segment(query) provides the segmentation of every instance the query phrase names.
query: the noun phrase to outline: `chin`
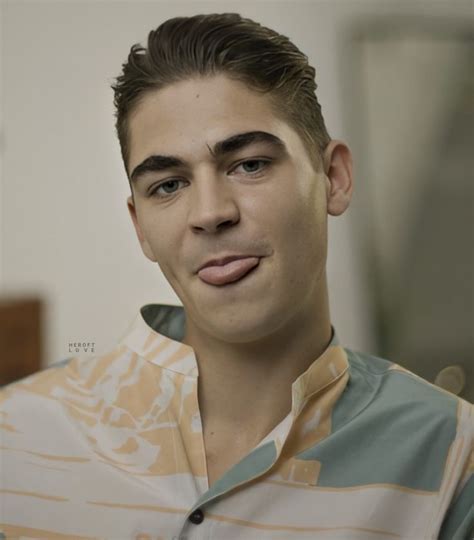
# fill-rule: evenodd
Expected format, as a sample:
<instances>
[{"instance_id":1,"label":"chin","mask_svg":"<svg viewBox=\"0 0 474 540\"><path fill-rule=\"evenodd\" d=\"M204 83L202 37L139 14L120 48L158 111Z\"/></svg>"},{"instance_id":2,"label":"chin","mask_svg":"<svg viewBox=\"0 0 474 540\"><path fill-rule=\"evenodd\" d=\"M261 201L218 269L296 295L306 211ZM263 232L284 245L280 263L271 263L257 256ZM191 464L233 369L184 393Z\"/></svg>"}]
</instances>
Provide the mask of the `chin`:
<instances>
[{"instance_id":1,"label":"chin","mask_svg":"<svg viewBox=\"0 0 474 540\"><path fill-rule=\"evenodd\" d=\"M258 306L229 310L223 309L215 312L213 317L202 317L200 328L215 338L228 343L249 343L258 341L266 338L278 330L285 322L281 314L288 312L284 309L270 309L269 305L265 310L261 304Z\"/></svg>"},{"instance_id":2,"label":"chin","mask_svg":"<svg viewBox=\"0 0 474 540\"><path fill-rule=\"evenodd\" d=\"M268 272L263 272L259 267L259 271L238 283L229 287L209 287L196 280L192 289L183 292L187 293L182 297L178 294L184 307L188 319L197 332L209 335L220 341L231 343L249 343L258 341L269 337L285 325L295 312L295 308L298 304L295 300L294 295L290 298L282 294L283 287L280 281Z\"/></svg>"}]
</instances>

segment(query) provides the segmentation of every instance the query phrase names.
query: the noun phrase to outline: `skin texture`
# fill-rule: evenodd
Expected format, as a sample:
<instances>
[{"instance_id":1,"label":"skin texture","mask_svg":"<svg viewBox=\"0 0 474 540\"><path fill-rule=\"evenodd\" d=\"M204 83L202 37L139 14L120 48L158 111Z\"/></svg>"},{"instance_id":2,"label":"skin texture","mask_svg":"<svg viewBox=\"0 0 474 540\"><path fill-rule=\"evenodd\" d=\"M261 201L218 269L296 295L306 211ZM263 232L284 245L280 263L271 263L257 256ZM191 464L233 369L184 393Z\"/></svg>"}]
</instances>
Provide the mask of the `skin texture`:
<instances>
[{"instance_id":1,"label":"skin texture","mask_svg":"<svg viewBox=\"0 0 474 540\"><path fill-rule=\"evenodd\" d=\"M269 97L222 75L186 80L147 94L130 117L130 158L126 168L131 172L150 155L175 156L185 163L156 172L147 172L132 183L134 196L127 203L144 255L158 264L183 304L186 314L185 343L195 349L199 370L199 401L203 422L210 483L260 441L291 410L291 384L326 348L331 337L326 274L327 240L327 215L341 215L349 204L352 191L352 164L349 148L339 141L331 141L320 160L310 155L296 131L274 112ZM230 286L216 287L204 283L195 271L208 260L229 254L243 254L261 257L258 268L242 280ZM216 143L234 135L253 131L266 132L282 140L286 149L264 142L257 142L229 154L214 156L212 150ZM318 171L314 169L313 161L322 163Z\"/></svg>"}]
</instances>

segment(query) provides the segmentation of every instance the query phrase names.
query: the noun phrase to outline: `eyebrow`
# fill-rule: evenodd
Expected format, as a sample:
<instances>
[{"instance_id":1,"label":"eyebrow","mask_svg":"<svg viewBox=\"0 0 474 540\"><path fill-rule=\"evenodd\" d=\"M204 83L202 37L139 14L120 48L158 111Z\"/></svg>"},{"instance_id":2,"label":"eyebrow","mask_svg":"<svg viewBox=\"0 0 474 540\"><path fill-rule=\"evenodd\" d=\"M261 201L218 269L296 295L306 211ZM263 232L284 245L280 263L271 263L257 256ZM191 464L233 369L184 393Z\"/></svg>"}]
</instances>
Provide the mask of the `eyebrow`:
<instances>
[{"instance_id":1,"label":"eyebrow","mask_svg":"<svg viewBox=\"0 0 474 540\"><path fill-rule=\"evenodd\" d=\"M287 151L285 144L279 137L264 131L252 131L234 135L216 143L210 151L213 157L216 158L241 150L253 144L261 142L268 143L286 153ZM186 165L185 161L176 156L162 155L151 155L134 168L130 176L132 182L136 182L141 176L148 172L157 172Z\"/></svg>"}]
</instances>

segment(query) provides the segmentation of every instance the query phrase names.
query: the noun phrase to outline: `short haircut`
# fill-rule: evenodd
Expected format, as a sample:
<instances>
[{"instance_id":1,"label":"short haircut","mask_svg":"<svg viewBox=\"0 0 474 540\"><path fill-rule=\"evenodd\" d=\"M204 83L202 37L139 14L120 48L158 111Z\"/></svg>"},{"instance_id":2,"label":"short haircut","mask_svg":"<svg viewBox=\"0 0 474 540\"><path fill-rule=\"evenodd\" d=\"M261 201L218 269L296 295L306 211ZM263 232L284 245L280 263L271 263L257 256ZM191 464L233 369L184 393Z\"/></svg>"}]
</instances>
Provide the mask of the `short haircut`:
<instances>
[{"instance_id":1,"label":"short haircut","mask_svg":"<svg viewBox=\"0 0 474 540\"><path fill-rule=\"evenodd\" d=\"M131 112L147 94L171 84L198 76L209 76L222 74L244 83L253 90L269 94L276 113L298 132L311 156L317 151L318 159L312 161L317 163L320 155L330 140L316 95L315 69L308 64L308 58L286 37L249 19L233 13L223 13L171 18L149 33L146 48L138 44L133 45L120 74L113 85L117 135L119 139L123 161L128 175L129 145L128 119Z\"/></svg>"}]
</instances>

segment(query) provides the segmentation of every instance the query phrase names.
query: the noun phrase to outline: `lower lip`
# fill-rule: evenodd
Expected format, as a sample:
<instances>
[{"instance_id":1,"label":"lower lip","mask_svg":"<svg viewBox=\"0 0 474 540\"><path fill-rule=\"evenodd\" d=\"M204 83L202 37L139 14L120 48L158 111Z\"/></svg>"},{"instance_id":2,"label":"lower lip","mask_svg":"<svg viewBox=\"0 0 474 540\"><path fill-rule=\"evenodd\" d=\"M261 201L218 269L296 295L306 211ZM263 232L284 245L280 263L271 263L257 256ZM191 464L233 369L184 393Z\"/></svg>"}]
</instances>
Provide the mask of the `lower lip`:
<instances>
[{"instance_id":1,"label":"lower lip","mask_svg":"<svg viewBox=\"0 0 474 540\"><path fill-rule=\"evenodd\" d=\"M259 265L260 259L259 257L248 257L245 258L234 260L226 264L218 266L209 266L200 270L198 273L199 278L205 283L216 286L222 286L237 282L244 278L248 273Z\"/></svg>"}]
</instances>

